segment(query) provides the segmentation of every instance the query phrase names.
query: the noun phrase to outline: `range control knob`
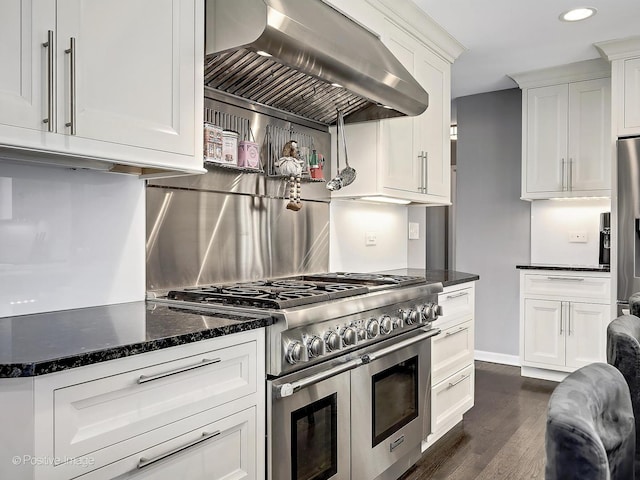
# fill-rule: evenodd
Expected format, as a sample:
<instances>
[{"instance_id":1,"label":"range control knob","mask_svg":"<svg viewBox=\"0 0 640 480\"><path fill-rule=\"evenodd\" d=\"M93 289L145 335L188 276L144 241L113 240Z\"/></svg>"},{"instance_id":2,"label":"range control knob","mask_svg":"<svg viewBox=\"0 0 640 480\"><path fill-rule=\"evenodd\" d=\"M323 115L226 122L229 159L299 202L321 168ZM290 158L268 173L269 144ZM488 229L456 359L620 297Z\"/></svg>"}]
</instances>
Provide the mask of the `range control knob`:
<instances>
[{"instance_id":1,"label":"range control knob","mask_svg":"<svg viewBox=\"0 0 640 480\"><path fill-rule=\"evenodd\" d=\"M367 332L364 328L360 328L357 330L358 336L358 341L363 341L367 339Z\"/></svg>"},{"instance_id":2,"label":"range control knob","mask_svg":"<svg viewBox=\"0 0 640 480\"><path fill-rule=\"evenodd\" d=\"M398 314L399 318L404 322L408 322L410 316L411 310L401 309L399 309Z\"/></svg>"},{"instance_id":3,"label":"range control knob","mask_svg":"<svg viewBox=\"0 0 640 480\"><path fill-rule=\"evenodd\" d=\"M422 313L423 317L425 321L429 322L433 321L437 319L439 315L442 315L442 307L434 303L429 303L423 308Z\"/></svg>"},{"instance_id":4,"label":"range control knob","mask_svg":"<svg viewBox=\"0 0 640 480\"><path fill-rule=\"evenodd\" d=\"M389 316L385 315L380 320L380 333L383 334L390 334L393 329L393 322Z\"/></svg>"},{"instance_id":5,"label":"range control knob","mask_svg":"<svg viewBox=\"0 0 640 480\"><path fill-rule=\"evenodd\" d=\"M297 341L293 341L288 345L286 353L286 360L291 364L295 364L299 362L302 358L302 353L303 355L304 348L301 342Z\"/></svg>"},{"instance_id":6,"label":"range control knob","mask_svg":"<svg viewBox=\"0 0 640 480\"><path fill-rule=\"evenodd\" d=\"M433 315L433 310L432 305L434 304L425 304L421 309L421 314L423 322L427 322L432 321L431 318Z\"/></svg>"},{"instance_id":7,"label":"range control knob","mask_svg":"<svg viewBox=\"0 0 640 480\"><path fill-rule=\"evenodd\" d=\"M329 351L335 351L340 349L341 345L341 340L339 334L334 331L329 331L325 336L325 345Z\"/></svg>"},{"instance_id":8,"label":"range control knob","mask_svg":"<svg viewBox=\"0 0 640 480\"><path fill-rule=\"evenodd\" d=\"M341 335L342 333L342 339L345 345L350 346L354 345L356 344L358 335L356 329L353 327L347 327L342 330Z\"/></svg>"},{"instance_id":9,"label":"range control knob","mask_svg":"<svg viewBox=\"0 0 640 480\"><path fill-rule=\"evenodd\" d=\"M377 319L373 318L372 318L367 322L366 329L367 337L371 339L375 338L379 335L380 331L380 323Z\"/></svg>"},{"instance_id":10,"label":"range control knob","mask_svg":"<svg viewBox=\"0 0 640 480\"><path fill-rule=\"evenodd\" d=\"M420 323L421 315L417 310L410 310L405 320L406 324L410 324L409 325L413 324Z\"/></svg>"},{"instance_id":11,"label":"range control knob","mask_svg":"<svg viewBox=\"0 0 640 480\"><path fill-rule=\"evenodd\" d=\"M319 336L314 336L307 340L307 348L309 357L317 357L325 354L325 347L324 342Z\"/></svg>"}]
</instances>

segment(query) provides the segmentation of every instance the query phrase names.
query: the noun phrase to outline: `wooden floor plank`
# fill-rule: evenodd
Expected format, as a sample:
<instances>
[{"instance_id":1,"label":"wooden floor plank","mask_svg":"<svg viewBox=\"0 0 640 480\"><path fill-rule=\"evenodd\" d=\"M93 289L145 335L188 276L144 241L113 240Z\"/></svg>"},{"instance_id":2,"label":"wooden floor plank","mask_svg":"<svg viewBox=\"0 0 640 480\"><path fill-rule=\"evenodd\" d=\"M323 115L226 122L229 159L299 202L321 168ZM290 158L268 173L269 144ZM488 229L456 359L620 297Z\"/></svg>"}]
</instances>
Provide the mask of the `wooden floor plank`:
<instances>
[{"instance_id":1,"label":"wooden floor plank","mask_svg":"<svg viewBox=\"0 0 640 480\"><path fill-rule=\"evenodd\" d=\"M475 406L465 415L463 423L455 428L426 452L418 463L399 480L497 480L544 479L544 438L547 405L551 393L557 384L552 382L521 377L519 368L476 361Z\"/></svg>"}]
</instances>

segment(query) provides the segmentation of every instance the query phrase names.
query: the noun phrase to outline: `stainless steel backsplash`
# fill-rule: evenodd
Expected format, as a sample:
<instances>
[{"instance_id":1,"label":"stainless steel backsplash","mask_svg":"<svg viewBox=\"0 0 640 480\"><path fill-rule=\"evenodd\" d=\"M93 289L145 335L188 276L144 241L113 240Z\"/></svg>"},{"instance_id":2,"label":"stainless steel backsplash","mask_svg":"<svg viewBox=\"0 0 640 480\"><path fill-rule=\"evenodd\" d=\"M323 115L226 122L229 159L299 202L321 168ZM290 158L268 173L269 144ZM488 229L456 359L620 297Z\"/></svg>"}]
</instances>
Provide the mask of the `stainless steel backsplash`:
<instances>
[{"instance_id":1,"label":"stainless steel backsplash","mask_svg":"<svg viewBox=\"0 0 640 480\"><path fill-rule=\"evenodd\" d=\"M244 281L306 273L327 272L329 263L329 206L330 194L323 183L303 181L301 190L303 207L298 213L286 209L288 190L287 179L270 177L263 173L246 173L208 165L209 174L151 180L146 189L146 221L147 233L146 256L146 282L148 291L162 291L172 288L216 283ZM221 103L218 99L205 98L205 107L249 119L257 143L261 144L261 160L265 162L264 141L267 125L312 136L317 151L329 157L330 139L327 127L253 105ZM329 161L323 175L330 179Z\"/></svg>"}]
</instances>

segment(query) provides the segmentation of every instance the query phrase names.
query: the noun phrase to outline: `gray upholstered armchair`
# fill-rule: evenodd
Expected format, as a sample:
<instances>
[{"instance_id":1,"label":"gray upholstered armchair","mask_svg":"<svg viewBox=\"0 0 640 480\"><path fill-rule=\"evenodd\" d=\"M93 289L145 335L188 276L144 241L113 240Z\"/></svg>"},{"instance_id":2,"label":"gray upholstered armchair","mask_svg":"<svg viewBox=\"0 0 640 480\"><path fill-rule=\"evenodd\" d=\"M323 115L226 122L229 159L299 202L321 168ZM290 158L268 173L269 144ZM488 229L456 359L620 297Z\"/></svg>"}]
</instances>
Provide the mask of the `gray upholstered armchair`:
<instances>
[{"instance_id":1,"label":"gray upholstered armchair","mask_svg":"<svg viewBox=\"0 0 640 480\"><path fill-rule=\"evenodd\" d=\"M545 443L546 455L546 480L632 480L634 475L635 425L628 387L621 373L609 364L595 363L586 366L572 373L556 387L549 402Z\"/></svg>"},{"instance_id":2,"label":"gray upholstered armchair","mask_svg":"<svg viewBox=\"0 0 640 480\"><path fill-rule=\"evenodd\" d=\"M640 479L640 358L640 318L633 315L624 315L616 319L609 324L607 331L607 362L616 367L623 375L629 387L633 409L636 420L636 434L635 467L636 477Z\"/></svg>"}]
</instances>

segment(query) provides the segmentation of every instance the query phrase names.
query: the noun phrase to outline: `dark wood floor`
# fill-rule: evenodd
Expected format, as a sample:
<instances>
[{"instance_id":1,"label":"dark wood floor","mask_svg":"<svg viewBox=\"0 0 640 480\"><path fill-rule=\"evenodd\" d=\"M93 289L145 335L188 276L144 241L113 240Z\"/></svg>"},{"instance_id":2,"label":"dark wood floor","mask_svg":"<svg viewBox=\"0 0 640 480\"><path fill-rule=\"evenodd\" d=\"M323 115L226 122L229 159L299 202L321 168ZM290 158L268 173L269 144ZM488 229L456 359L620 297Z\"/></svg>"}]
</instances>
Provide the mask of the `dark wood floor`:
<instances>
[{"instance_id":1,"label":"dark wood floor","mask_svg":"<svg viewBox=\"0 0 640 480\"><path fill-rule=\"evenodd\" d=\"M470 480L474 479L493 480L544 479L544 438L547 405L551 393L557 384L552 382L521 377L519 368L476 361L475 406L465 415L462 425L455 428L424 454L422 458L401 480Z\"/></svg>"}]
</instances>

